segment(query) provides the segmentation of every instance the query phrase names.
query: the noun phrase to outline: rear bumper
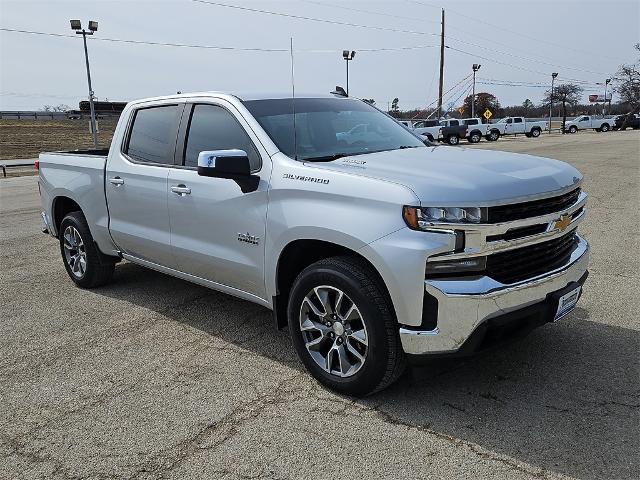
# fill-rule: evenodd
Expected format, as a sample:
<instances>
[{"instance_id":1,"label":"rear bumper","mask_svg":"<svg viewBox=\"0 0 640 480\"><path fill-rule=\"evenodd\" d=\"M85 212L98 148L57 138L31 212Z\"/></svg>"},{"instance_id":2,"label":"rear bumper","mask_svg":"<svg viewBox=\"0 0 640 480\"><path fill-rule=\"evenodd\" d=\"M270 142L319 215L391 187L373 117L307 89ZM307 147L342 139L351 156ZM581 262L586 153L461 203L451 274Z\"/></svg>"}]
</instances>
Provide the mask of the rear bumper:
<instances>
[{"instance_id":1,"label":"rear bumper","mask_svg":"<svg viewBox=\"0 0 640 480\"><path fill-rule=\"evenodd\" d=\"M555 312L555 301L552 295L572 284L582 284L586 280L589 257L589 245L583 238L579 237L578 245L565 265L543 275L511 285L505 285L485 276L466 279L425 280L424 289L438 300L437 328L430 330L423 330L413 327L400 327L400 336L403 348L407 354L416 355L468 353L478 350L483 342L486 332L492 327L510 324L514 331L526 326L530 329L552 320Z\"/></svg>"}]
</instances>

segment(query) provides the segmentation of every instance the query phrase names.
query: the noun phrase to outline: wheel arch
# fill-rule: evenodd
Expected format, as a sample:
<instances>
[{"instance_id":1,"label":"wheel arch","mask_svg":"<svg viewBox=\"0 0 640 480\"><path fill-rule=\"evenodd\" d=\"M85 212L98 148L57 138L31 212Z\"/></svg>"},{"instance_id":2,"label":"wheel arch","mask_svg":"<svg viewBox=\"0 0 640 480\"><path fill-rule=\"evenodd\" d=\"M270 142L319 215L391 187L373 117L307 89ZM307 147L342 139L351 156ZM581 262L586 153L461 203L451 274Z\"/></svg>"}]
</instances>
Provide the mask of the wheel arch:
<instances>
[{"instance_id":1,"label":"wheel arch","mask_svg":"<svg viewBox=\"0 0 640 480\"><path fill-rule=\"evenodd\" d=\"M293 283L302 270L317 261L335 256L350 256L358 258L372 269L395 316L395 312L389 291L378 269L365 257L350 247L329 241L316 239L297 239L290 242L281 250L276 264L275 275L275 294L273 298L273 311L275 324L278 330L287 326L287 304Z\"/></svg>"},{"instance_id":2,"label":"wheel arch","mask_svg":"<svg viewBox=\"0 0 640 480\"><path fill-rule=\"evenodd\" d=\"M74 211L84 212L78 202L69 196L65 195L58 195L53 200L51 209L52 221L55 231L55 236L58 237L60 226L64 217L68 214Z\"/></svg>"}]
</instances>

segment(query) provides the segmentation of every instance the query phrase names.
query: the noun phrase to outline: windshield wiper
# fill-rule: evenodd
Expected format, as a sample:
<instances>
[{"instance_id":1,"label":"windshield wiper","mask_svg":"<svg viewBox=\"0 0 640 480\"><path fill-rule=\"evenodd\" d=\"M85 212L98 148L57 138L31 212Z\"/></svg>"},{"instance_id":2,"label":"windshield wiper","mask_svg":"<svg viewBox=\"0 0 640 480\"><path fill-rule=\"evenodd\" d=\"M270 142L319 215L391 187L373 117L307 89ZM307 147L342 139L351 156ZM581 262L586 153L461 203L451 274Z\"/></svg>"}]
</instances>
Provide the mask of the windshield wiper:
<instances>
[{"instance_id":1,"label":"windshield wiper","mask_svg":"<svg viewBox=\"0 0 640 480\"><path fill-rule=\"evenodd\" d=\"M421 146L413 145L401 145L403 146L399 146L398 149L407 149L414 148L418 148Z\"/></svg>"},{"instance_id":2,"label":"windshield wiper","mask_svg":"<svg viewBox=\"0 0 640 480\"><path fill-rule=\"evenodd\" d=\"M353 154L341 153L335 153L335 154L323 156L311 157L304 158L301 160L306 161L314 162L331 161L336 160L343 157L348 156Z\"/></svg>"}]
</instances>

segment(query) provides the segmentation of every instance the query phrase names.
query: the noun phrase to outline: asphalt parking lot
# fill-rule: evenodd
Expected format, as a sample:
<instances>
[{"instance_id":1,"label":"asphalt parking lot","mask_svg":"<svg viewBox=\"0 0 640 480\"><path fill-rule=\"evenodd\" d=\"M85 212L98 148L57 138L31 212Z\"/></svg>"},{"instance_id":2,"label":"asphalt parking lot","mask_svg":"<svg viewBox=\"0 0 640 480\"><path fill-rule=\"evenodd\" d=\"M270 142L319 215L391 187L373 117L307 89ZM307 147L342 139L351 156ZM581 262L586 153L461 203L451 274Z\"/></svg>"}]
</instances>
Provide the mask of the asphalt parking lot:
<instances>
[{"instance_id":1,"label":"asphalt parking lot","mask_svg":"<svg viewBox=\"0 0 640 480\"><path fill-rule=\"evenodd\" d=\"M0 256L1 260L0 357L0 478L176 478L267 478L271 479L388 478L399 479L440 478L522 479L527 478L630 479L640 475L640 298L640 214L640 131L508 139L472 146L547 156L570 162L585 174L584 188L590 194L588 218L581 228L592 246L591 274L578 308L559 323L542 327L517 344L474 359L441 361L411 370L392 388L361 401L342 397L321 388L300 366L286 332L273 330L270 312L259 307L128 263L117 266L114 284L92 291L80 291L66 276L55 240L41 234L36 176L0 179Z\"/></svg>"}]
</instances>

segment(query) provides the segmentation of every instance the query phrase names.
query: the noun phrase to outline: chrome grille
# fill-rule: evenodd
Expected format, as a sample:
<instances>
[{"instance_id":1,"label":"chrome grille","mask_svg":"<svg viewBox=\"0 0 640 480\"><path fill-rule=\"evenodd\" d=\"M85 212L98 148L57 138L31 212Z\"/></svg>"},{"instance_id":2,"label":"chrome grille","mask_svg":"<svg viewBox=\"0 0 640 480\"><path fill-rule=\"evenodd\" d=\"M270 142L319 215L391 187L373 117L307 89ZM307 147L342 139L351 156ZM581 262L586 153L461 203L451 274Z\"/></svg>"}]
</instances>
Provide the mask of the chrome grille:
<instances>
[{"instance_id":1,"label":"chrome grille","mask_svg":"<svg viewBox=\"0 0 640 480\"><path fill-rule=\"evenodd\" d=\"M540 216L563 210L571 206L577 201L581 191L580 187L562 195L544 199L514 204L489 207L487 214L487 219L488 223L499 223Z\"/></svg>"}]
</instances>

